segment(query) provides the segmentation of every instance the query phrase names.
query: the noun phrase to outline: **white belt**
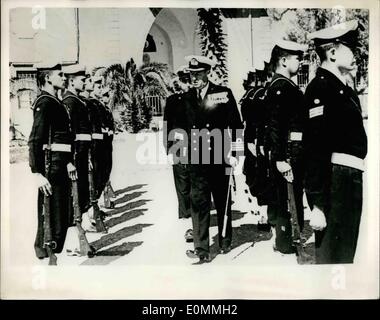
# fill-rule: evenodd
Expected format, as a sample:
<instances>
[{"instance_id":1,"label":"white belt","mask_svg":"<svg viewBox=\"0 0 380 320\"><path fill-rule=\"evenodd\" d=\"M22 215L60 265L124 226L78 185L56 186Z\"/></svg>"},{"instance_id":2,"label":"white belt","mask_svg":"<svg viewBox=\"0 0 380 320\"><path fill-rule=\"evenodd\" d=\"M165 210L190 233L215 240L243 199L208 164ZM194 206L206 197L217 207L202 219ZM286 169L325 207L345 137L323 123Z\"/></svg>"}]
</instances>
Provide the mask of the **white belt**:
<instances>
[{"instance_id":1,"label":"white belt","mask_svg":"<svg viewBox=\"0 0 380 320\"><path fill-rule=\"evenodd\" d=\"M56 152L71 152L71 146L70 144L52 143L50 147L50 150ZM44 144L43 147L43 149L47 149L48 145L46 144Z\"/></svg>"},{"instance_id":2,"label":"white belt","mask_svg":"<svg viewBox=\"0 0 380 320\"><path fill-rule=\"evenodd\" d=\"M103 128L101 129L102 133L108 133L108 129L107 128Z\"/></svg>"},{"instance_id":3,"label":"white belt","mask_svg":"<svg viewBox=\"0 0 380 320\"><path fill-rule=\"evenodd\" d=\"M91 141L91 134L76 134L76 139L74 140L79 141Z\"/></svg>"},{"instance_id":4,"label":"white belt","mask_svg":"<svg viewBox=\"0 0 380 320\"><path fill-rule=\"evenodd\" d=\"M302 132L290 132L290 141L302 141Z\"/></svg>"},{"instance_id":5,"label":"white belt","mask_svg":"<svg viewBox=\"0 0 380 320\"><path fill-rule=\"evenodd\" d=\"M357 169L361 171L364 171L364 160L352 155L341 153L333 153L331 159L331 163L346 166Z\"/></svg>"},{"instance_id":6,"label":"white belt","mask_svg":"<svg viewBox=\"0 0 380 320\"><path fill-rule=\"evenodd\" d=\"M103 140L103 134L97 133L93 133L92 135L92 139L99 140Z\"/></svg>"},{"instance_id":7,"label":"white belt","mask_svg":"<svg viewBox=\"0 0 380 320\"><path fill-rule=\"evenodd\" d=\"M237 142L231 142L231 150L234 151L244 151L244 143L242 139L239 138L235 141Z\"/></svg>"},{"instance_id":8,"label":"white belt","mask_svg":"<svg viewBox=\"0 0 380 320\"><path fill-rule=\"evenodd\" d=\"M108 133L109 136L114 134L115 133L111 130L109 130Z\"/></svg>"}]
</instances>

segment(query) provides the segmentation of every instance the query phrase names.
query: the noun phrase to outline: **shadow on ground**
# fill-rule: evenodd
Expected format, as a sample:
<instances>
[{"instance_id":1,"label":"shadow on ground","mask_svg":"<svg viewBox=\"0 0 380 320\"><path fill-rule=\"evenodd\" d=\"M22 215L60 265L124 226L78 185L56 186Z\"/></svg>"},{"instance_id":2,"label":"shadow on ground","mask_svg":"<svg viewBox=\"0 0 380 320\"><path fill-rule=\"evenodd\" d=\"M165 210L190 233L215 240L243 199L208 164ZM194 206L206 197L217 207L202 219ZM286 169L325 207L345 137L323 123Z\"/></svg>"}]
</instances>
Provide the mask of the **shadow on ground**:
<instances>
[{"instance_id":1,"label":"shadow on ground","mask_svg":"<svg viewBox=\"0 0 380 320\"><path fill-rule=\"evenodd\" d=\"M131 242L126 242L119 243L124 239L140 233L147 227L152 226L152 224L147 224L137 223L133 225L125 226L114 232L110 232L111 228L117 226L122 226L123 223L130 221L144 215L148 211L144 207L147 202L152 200L138 199L147 191L138 191L126 194L125 193L140 189L147 185L143 184L138 184L140 185L129 186L125 188L115 191L115 196L122 196L115 200L115 204L120 206L110 210L105 210L106 218L104 222L110 233L104 235L99 239L89 244L97 251L97 252L95 257L85 260L81 265L105 265L110 263L121 257L126 255L133 251L137 247L142 245L143 241ZM115 217L114 215L119 215Z\"/></svg>"},{"instance_id":2,"label":"shadow on ground","mask_svg":"<svg viewBox=\"0 0 380 320\"><path fill-rule=\"evenodd\" d=\"M121 244L102 251L98 251L96 256L83 262L82 265L105 265L125 255L130 253L133 249L139 246L144 242L140 241L138 242L124 242Z\"/></svg>"},{"instance_id":3,"label":"shadow on ground","mask_svg":"<svg viewBox=\"0 0 380 320\"><path fill-rule=\"evenodd\" d=\"M148 184L136 184L138 185L129 186L125 188L121 189L115 191L115 195L116 197L124 193L140 189L143 187L147 185Z\"/></svg>"}]
</instances>

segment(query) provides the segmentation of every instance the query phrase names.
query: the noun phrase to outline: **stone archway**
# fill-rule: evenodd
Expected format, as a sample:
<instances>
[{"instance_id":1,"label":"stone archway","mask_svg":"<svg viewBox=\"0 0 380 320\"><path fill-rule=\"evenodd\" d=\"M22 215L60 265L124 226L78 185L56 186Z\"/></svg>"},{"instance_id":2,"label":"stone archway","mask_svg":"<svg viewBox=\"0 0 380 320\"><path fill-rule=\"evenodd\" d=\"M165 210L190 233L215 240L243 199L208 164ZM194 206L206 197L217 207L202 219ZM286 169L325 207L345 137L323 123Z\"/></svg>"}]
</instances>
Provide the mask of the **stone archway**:
<instances>
[{"instance_id":1,"label":"stone archway","mask_svg":"<svg viewBox=\"0 0 380 320\"><path fill-rule=\"evenodd\" d=\"M196 31L198 20L196 9L192 8L165 8L158 11L152 12L157 15L148 33L154 38L157 48L157 52L153 53L148 53L150 57L150 62L158 62L167 63L171 71L175 72L177 68L185 63L184 58L187 55L200 53L199 44L199 40Z\"/></svg>"}]
</instances>

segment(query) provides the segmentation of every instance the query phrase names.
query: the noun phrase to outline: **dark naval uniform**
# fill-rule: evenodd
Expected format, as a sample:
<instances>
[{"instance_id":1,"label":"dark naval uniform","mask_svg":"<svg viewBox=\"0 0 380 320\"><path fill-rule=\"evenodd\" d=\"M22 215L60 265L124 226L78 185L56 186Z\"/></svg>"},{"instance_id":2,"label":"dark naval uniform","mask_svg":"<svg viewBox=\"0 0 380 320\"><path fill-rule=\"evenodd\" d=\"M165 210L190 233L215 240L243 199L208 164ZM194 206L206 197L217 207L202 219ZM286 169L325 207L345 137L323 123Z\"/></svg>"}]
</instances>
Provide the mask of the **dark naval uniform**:
<instances>
[{"instance_id":1,"label":"dark naval uniform","mask_svg":"<svg viewBox=\"0 0 380 320\"><path fill-rule=\"evenodd\" d=\"M50 183L52 188L52 194L50 197L52 239L58 244L54 251L56 253L60 253L63 248L68 226L70 223L69 211L70 199L70 181L67 170L67 164L73 160L71 151L72 149L73 138L70 128L70 120L67 111L60 101L54 96L44 91L43 90L36 100L33 106L33 113L34 119L32 128L28 143L29 147L29 163L32 173L39 173L45 176L44 149L44 145L48 144L50 131L51 143L51 163L48 176L46 177ZM42 191L38 192L38 226L36 239L34 245L37 258L47 257L47 253L43 246L44 242L43 211L43 207L44 195Z\"/></svg>"},{"instance_id":2,"label":"dark naval uniform","mask_svg":"<svg viewBox=\"0 0 380 320\"><path fill-rule=\"evenodd\" d=\"M364 169L363 160L367 153L367 138L363 123L360 102L355 92L330 72L323 68L319 68L315 77L308 86L305 94L308 110L308 117L307 130L305 135L306 157L305 190L311 210L315 205L324 212L327 222L327 227L322 231L315 231L316 241L316 257L317 263L352 263L354 258L358 236L362 207L362 173Z\"/></svg>"},{"instance_id":3,"label":"dark naval uniform","mask_svg":"<svg viewBox=\"0 0 380 320\"><path fill-rule=\"evenodd\" d=\"M186 112L183 93L177 93L168 97L166 103L163 120L166 121L166 126L164 126L164 144L167 154L173 154L174 163L173 166L173 173L178 202L178 210L179 218L188 218L191 216L190 203L190 180L188 164L186 163L181 163L180 156L187 157L188 150L186 128L187 130ZM174 151L171 151L171 148L176 141L182 141L182 146Z\"/></svg>"},{"instance_id":4,"label":"dark naval uniform","mask_svg":"<svg viewBox=\"0 0 380 320\"><path fill-rule=\"evenodd\" d=\"M264 120L265 107L263 103L265 94L265 89L262 87L258 87L250 90L244 95L241 101L241 112L243 120L245 123L244 137L245 153L245 159L243 171L246 177L246 182L249 187L251 195L257 197L259 205L263 204L262 193L263 195L263 179L261 179L262 173L262 165L261 167L262 157L258 145L258 133L260 126ZM256 156L254 156L248 148L248 143L254 144L256 148Z\"/></svg>"},{"instance_id":5,"label":"dark naval uniform","mask_svg":"<svg viewBox=\"0 0 380 320\"><path fill-rule=\"evenodd\" d=\"M269 120L266 132L266 148L270 151L271 173L276 189L274 201L270 201L268 208L268 217L269 223L276 225L276 248L283 253L289 253L293 252L292 243L292 236L290 220L290 216L287 209L287 182L282 175L276 168L276 161L290 161L294 178L293 185L299 223L302 231L303 225L303 204L302 200L303 192L303 149L302 142L304 129L306 118L306 109L303 94L297 85L287 78L279 74L275 74L267 91L267 101L269 109Z\"/></svg>"},{"instance_id":6,"label":"dark naval uniform","mask_svg":"<svg viewBox=\"0 0 380 320\"><path fill-rule=\"evenodd\" d=\"M100 102L100 101L94 98L90 97L87 101L88 110L90 119L91 129L91 133L92 141L90 155L91 153L91 160L93 167L95 191L97 200L99 198L104 188L102 188L105 177L105 172L104 168L105 158L104 154L105 152L105 147L103 121L103 107Z\"/></svg>"},{"instance_id":7,"label":"dark naval uniform","mask_svg":"<svg viewBox=\"0 0 380 320\"><path fill-rule=\"evenodd\" d=\"M77 170L78 178L79 205L81 213L86 212L90 207L89 191L88 168L88 155L91 144L91 131L89 114L86 103L80 98L69 91L66 91L63 95L62 102L66 107L70 114L73 133L75 137L75 148L74 150L75 166Z\"/></svg>"},{"instance_id":8,"label":"dark naval uniform","mask_svg":"<svg viewBox=\"0 0 380 320\"><path fill-rule=\"evenodd\" d=\"M108 181L109 181L112 169L113 161L112 155L113 153L113 142L115 127L114 122L114 118L111 110L106 106L104 106L104 126L105 130L104 135L104 139L105 155L104 153L105 161L105 175L104 180L106 185Z\"/></svg>"},{"instance_id":9,"label":"dark naval uniform","mask_svg":"<svg viewBox=\"0 0 380 320\"><path fill-rule=\"evenodd\" d=\"M231 245L232 237L231 208L231 196L229 196L227 210L228 222L227 220L226 236L222 238L223 220L225 212L231 167L225 161L224 155L227 155L231 147L231 141L237 141L236 129L240 129L240 139L242 139L243 127L235 100L230 89L209 82L209 86L203 99L197 95L197 90L191 89L185 96L186 109L188 122L188 134L190 142L189 160L190 164L191 196L191 202L193 226L194 247L198 252L209 253L209 246L210 208L212 194L217 213L219 247L225 248ZM226 133L227 129L232 129L232 137Z\"/></svg>"}]
</instances>

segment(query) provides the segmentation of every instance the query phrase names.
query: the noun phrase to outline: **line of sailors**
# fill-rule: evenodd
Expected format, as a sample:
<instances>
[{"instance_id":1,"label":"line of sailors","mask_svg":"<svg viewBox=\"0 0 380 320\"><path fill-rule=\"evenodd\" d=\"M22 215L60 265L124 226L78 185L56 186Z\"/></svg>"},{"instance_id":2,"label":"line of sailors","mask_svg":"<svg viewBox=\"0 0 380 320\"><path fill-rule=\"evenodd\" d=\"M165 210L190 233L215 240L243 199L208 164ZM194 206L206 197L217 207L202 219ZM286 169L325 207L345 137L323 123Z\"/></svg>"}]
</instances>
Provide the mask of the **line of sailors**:
<instances>
[{"instance_id":1,"label":"line of sailors","mask_svg":"<svg viewBox=\"0 0 380 320\"><path fill-rule=\"evenodd\" d=\"M95 199L91 200L98 200L109 183L112 166L112 145L115 127L112 112L108 107L110 93L109 88L103 87L103 77L91 76L81 65L75 65L64 67L58 62L46 62L36 64L38 85L41 92L33 104L33 124L29 139L29 165L39 187L38 202L38 229L34 246L37 258L43 259L48 256L44 246L44 227L43 208L44 194L49 195L52 239L57 245L54 251L58 253L62 252L64 246L68 228L74 225L73 216L71 180L77 180L78 188L79 205L83 220L82 224L84 229L91 232L96 232L94 225L94 215L90 199L89 166L92 170L94 181L93 187ZM44 150L50 143L51 156L49 169L46 173ZM105 199L113 195L104 192ZM72 252L75 256L75 247Z\"/></svg>"},{"instance_id":2,"label":"line of sailors","mask_svg":"<svg viewBox=\"0 0 380 320\"><path fill-rule=\"evenodd\" d=\"M360 102L357 95L347 82L347 77L355 68L354 52L358 44L360 26L356 19L311 33L307 37L314 42L321 63L313 80L308 84L305 95L291 79L297 75L303 55L308 46L291 41L279 40L272 50L270 61L265 63L264 70L256 72L255 87L248 90L241 101L241 112L244 124L244 149L245 161L243 171L252 196L256 197L259 206L267 206L268 224L275 229L275 250L285 254L295 253L288 205L287 182L293 183L299 225L302 230L304 223L304 210L303 197L304 191L311 211L310 225L315 231L316 263L353 263L355 254L362 211L362 175L367 148L367 138L363 123ZM194 249L186 253L190 257L199 258L201 263L210 261L208 230L210 222L209 189L216 188L212 193L217 210L220 253L225 253L231 250L232 235L229 199L217 199L227 194L226 180L215 176L225 174L208 165L206 171L200 166L174 161L173 170L179 205L179 218L192 217L192 229L188 229L185 236L187 240L194 240ZM167 137L170 142L170 130L176 131L173 139L183 128L186 132L192 122L191 113L198 113L198 119L204 117L211 121L202 108L209 89L205 89L206 96L197 101L196 95L199 77L191 64L178 71L179 81L183 86L175 95L169 97L164 118L167 122ZM229 107L216 104L213 108L223 110L226 114L215 112L215 116L223 121L230 116L229 109L234 110L234 101ZM229 221L225 238L221 234L225 209L228 213ZM206 57L195 57L195 65L211 66ZM180 158L179 154L171 153L169 141L167 146L168 156ZM227 88L219 87L218 92L230 92ZM186 79L186 71L190 72L190 77ZM231 128L236 129L240 125L235 125ZM208 209L201 209L204 204Z\"/></svg>"}]
</instances>

